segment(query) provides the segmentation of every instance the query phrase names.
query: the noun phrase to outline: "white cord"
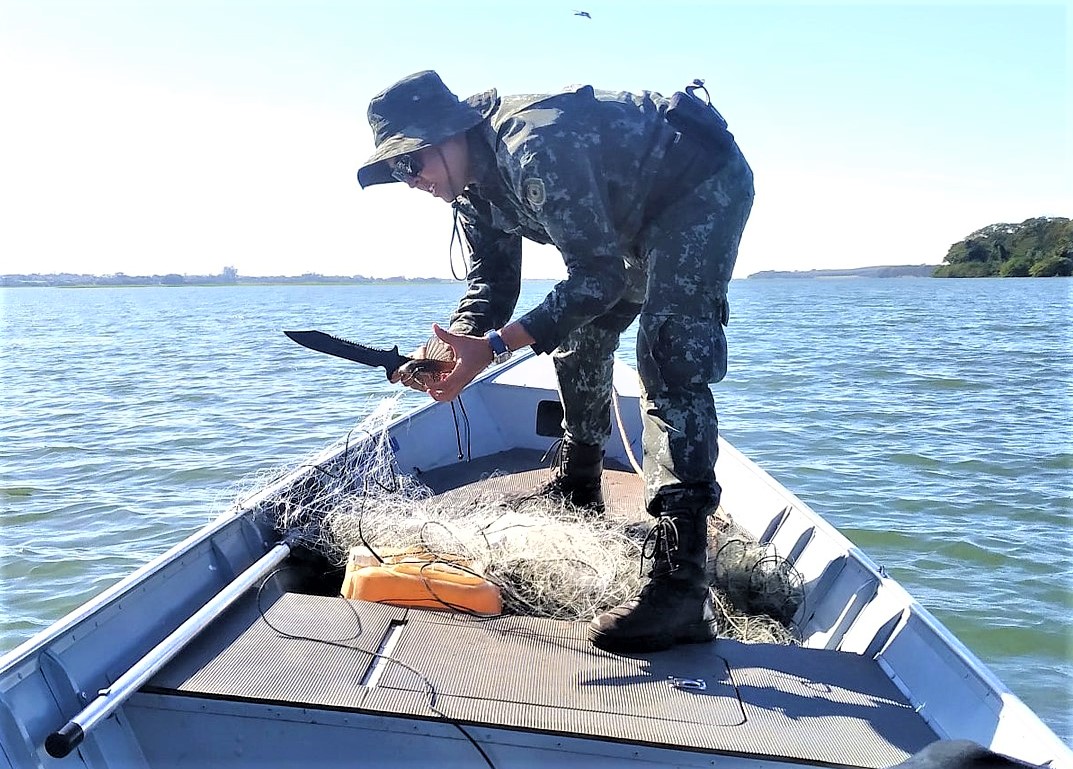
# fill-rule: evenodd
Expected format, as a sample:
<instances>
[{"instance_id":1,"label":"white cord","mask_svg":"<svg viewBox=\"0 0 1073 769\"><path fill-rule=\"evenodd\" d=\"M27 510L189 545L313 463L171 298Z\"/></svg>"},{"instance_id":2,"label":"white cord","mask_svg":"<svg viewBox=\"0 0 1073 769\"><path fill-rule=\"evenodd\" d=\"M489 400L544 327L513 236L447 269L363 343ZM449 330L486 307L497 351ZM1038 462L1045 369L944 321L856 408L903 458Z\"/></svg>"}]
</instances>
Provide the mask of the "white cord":
<instances>
[{"instance_id":1,"label":"white cord","mask_svg":"<svg viewBox=\"0 0 1073 769\"><path fill-rule=\"evenodd\" d=\"M612 401L614 408L617 426L628 458L634 470L638 475L643 477L643 471L635 456L632 451L631 444L626 432L620 408L617 389L612 383Z\"/></svg>"}]
</instances>

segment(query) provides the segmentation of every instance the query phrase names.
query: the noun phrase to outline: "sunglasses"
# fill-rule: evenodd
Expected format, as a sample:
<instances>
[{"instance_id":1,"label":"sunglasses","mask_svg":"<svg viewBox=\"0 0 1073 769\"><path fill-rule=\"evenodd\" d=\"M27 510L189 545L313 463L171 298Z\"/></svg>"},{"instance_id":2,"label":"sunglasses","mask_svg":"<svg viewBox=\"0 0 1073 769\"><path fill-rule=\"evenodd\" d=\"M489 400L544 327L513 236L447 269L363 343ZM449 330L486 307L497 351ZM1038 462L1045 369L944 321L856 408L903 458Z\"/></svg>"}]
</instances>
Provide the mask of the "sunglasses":
<instances>
[{"instance_id":1,"label":"sunglasses","mask_svg":"<svg viewBox=\"0 0 1073 769\"><path fill-rule=\"evenodd\" d=\"M406 184L412 184L416 183L422 170L422 166L420 162L415 156L408 155L403 155L396 159L392 166L391 175L395 179Z\"/></svg>"}]
</instances>

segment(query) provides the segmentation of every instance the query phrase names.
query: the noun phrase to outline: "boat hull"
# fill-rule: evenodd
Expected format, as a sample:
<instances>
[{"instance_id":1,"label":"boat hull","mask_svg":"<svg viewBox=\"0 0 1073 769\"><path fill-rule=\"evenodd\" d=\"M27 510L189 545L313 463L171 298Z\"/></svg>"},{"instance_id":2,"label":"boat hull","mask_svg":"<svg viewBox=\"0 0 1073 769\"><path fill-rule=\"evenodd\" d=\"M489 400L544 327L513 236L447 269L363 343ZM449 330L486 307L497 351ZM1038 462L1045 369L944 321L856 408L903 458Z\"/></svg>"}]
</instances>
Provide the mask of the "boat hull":
<instances>
[{"instance_id":1,"label":"boat hull","mask_svg":"<svg viewBox=\"0 0 1073 769\"><path fill-rule=\"evenodd\" d=\"M312 595L302 589L303 562L294 556L258 590L246 589L87 733L63 765L102 767L204 765L351 766L357 757L379 765L426 760L471 763L487 748L499 768L576 760L599 766L625 762L709 766L715 754L724 766L820 765L887 766L937 739L964 738L1025 761L1073 769L1073 754L987 667L873 561L807 505L723 440L716 471L724 490L722 506L738 526L792 564L804 579L805 599L796 619L801 647L752 645L723 640L655 655L622 658L589 648L580 623L505 617L493 621ZM44 742L157 649L269 552L291 540L276 527L272 506L281 492L313 482L316 474L346 472L350 458L376 435L334 446L247 498L183 542L0 659L0 768L51 766ZM558 397L547 357L522 356L485 374L465 391L467 456L460 462L461 428L448 404L430 404L389 422L387 439L398 471L464 489L481 461L507 466L506 455L538 455L554 443ZM609 497L635 509L639 482L627 472L641 448L637 382L631 370L616 364L617 428L607 450ZM673 687L674 681L704 681L703 693ZM384 667L387 655L404 663Z\"/></svg>"}]
</instances>

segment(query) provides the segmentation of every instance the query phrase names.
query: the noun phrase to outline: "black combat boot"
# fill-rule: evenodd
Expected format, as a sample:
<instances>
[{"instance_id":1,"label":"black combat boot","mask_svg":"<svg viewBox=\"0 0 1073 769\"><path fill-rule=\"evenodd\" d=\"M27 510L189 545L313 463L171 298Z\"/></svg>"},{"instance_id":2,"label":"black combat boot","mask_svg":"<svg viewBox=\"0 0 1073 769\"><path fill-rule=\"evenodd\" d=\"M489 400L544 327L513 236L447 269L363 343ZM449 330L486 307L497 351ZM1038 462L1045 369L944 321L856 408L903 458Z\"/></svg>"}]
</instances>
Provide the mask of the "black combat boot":
<instances>
[{"instance_id":1,"label":"black combat boot","mask_svg":"<svg viewBox=\"0 0 1073 769\"><path fill-rule=\"evenodd\" d=\"M707 642L714 638L718 629L710 599L705 569L707 552L707 508L692 505L684 509L669 509L662 512L642 547L642 559L651 558L648 580L638 595L592 620L589 626L589 638L596 647L615 653L650 652L666 649L676 644Z\"/></svg>"},{"instance_id":2,"label":"black combat boot","mask_svg":"<svg viewBox=\"0 0 1073 769\"><path fill-rule=\"evenodd\" d=\"M595 514L603 514L605 510L602 488L603 450L601 446L578 443L563 438L558 450L554 477L531 493L510 496L504 502L513 507L528 500L547 499L557 503L565 502L581 510Z\"/></svg>"}]
</instances>

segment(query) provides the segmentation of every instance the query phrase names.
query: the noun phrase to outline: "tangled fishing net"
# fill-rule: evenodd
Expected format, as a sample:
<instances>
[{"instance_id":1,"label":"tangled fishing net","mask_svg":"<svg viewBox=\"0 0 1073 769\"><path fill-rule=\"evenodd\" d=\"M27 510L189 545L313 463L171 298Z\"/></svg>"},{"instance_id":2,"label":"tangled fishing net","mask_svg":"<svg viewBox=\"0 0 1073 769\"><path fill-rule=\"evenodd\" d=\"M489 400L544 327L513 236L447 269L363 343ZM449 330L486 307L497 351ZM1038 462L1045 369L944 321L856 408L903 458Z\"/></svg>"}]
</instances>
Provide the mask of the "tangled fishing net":
<instances>
[{"instance_id":1,"label":"tangled fishing net","mask_svg":"<svg viewBox=\"0 0 1073 769\"><path fill-rule=\"evenodd\" d=\"M384 428L397 401L388 399L341 444L322 453L336 458L329 464L307 463L309 470L300 483L283 486L269 496L263 508L274 512L276 529L288 532L337 566L344 566L355 547L373 552L422 551L440 563L464 564L500 589L504 613L583 622L636 594L642 583L639 562L648 525L583 514L568 505L537 499L507 506L501 493L479 493L462 501L449 494L437 496L417 479L397 472ZM743 641L788 644L797 642L792 620L802 601L802 579L786 562L721 516L710 519L708 575L721 635Z\"/></svg>"}]
</instances>

